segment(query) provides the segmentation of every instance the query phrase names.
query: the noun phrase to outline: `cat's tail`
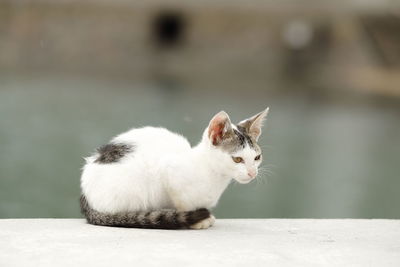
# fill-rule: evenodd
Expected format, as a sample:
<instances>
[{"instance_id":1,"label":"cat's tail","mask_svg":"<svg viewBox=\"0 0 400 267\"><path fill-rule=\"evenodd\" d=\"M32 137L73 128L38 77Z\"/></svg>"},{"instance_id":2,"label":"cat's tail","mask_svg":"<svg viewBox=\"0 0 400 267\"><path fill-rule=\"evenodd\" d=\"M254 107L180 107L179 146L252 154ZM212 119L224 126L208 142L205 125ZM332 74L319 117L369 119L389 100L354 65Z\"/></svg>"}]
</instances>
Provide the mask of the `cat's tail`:
<instances>
[{"instance_id":1,"label":"cat's tail","mask_svg":"<svg viewBox=\"0 0 400 267\"><path fill-rule=\"evenodd\" d=\"M190 228L190 226L210 217L210 213L208 209L203 208L191 211L180 212L172 209L165 209L146 212L141 211L125 213L118 213L114 214L98 212L90 207L84 195L81 195L80 200L81 211L85 216L88 222L88 223L96 225L120 227L139 228L168 229L181 229Z\"/></svg>"}]
</instances>

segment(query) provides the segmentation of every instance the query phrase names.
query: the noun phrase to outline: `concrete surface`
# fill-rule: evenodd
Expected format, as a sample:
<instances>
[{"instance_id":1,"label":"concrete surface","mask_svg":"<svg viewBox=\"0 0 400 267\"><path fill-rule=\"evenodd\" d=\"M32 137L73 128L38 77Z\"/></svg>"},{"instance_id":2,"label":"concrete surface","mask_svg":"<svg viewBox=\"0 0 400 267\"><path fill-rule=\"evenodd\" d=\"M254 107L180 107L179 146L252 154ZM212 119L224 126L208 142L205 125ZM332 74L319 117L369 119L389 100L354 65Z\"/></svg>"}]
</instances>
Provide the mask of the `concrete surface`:
<instances>
[{"instance_id":1,"label":"concrete surface","mask_svg":"<svg viewBox=\"0 0 400 267\"><path fill-rule=\"evenodd\" d=\"M2 219L0 223L0 266L172 266L316 266L400 266L400 220L353 220L349 219L331 220L301 219L249 219L217 220L216 225L208 230L183 230L175 231L114 228L88 225L81 219Z\"/></svg>"}]
</instances>

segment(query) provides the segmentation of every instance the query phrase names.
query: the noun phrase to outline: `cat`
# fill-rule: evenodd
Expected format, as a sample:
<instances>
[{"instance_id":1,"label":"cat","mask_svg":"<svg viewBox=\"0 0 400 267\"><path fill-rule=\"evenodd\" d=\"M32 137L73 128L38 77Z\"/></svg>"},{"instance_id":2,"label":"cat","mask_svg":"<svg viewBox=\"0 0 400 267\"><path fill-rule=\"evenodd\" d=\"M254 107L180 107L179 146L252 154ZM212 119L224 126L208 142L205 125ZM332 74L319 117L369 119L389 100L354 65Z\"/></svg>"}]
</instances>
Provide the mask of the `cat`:
<instances>
[{"instance_id":1,"label":"cat","mask_svg":"<svg viewBox=\"0 0 400 267\"><path fill-rule=\"evenodd\" d=\"M200 143L193 148L182 135L171 132L164 128L148 127L132 129L115 137L107 144L101 147L91 156L87 158L81 174L81 210L90 224L121 227L170 229L206 229L214 224L216 218L208 211L216 205L221 195L232 179L243 184L248 183L256 177L262 158L261 150L257 142L261 134L261 129L269 109L263 111L234 125L226 112L221 111L212 118L204 132Z\"/></svg>"}]
</instances>

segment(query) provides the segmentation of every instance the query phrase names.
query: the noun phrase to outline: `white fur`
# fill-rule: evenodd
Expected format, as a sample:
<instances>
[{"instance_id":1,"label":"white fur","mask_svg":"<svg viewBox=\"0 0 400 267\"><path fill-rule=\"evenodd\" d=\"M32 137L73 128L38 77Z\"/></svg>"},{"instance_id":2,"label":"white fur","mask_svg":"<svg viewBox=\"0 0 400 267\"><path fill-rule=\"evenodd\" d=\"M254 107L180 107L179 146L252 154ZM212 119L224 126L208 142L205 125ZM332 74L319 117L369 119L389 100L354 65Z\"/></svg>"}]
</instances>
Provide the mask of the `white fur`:
<instances>
[{"instance_id":1,"label":"white fur","mask_svg":"<svg viewBox=\"0 0 400 267\"><path fill-rule=\"evenodd\" d=\"M111 213L144 210L153 210L165 208L172 208L182 211L193 210L199 208L211 208L215 206L223 192L233 178L242 183L249 183L256 176L250 177L249 173L256 174L260 161L255 161L256 152L248 147L238 152L236 156L242 156L246 163L235 163L229 154L212 145L207 135L208 129L204 131L202 141L196 146L192 148L187 140L182 136L171 132L163 128L146 127L137 129L133 129L116 137L111 141L130 144L134 147L134 151L115 163L101 164L95 162L96 155L86 159L86 164L83 168L81 179L81 188L91 207L98 211ZM209 225L213 224L210 220Z\"/></svg>"}]
</instances>

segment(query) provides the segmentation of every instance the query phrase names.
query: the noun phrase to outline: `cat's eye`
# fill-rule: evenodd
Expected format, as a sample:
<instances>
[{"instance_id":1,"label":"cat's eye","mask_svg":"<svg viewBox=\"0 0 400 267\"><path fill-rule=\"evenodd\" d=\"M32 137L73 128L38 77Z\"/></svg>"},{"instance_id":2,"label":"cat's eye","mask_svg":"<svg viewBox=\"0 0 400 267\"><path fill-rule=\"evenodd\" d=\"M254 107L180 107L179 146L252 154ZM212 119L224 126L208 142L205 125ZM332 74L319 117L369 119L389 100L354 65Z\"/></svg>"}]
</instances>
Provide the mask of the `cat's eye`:
<instances>
[{"instance_id":1,"label":"cat's eye","mask_svg":"<svg viewBox=\"0 0 400 267\"><path fill-rule=\"evenodd\" d=\"M233 161L236 163L240 163L244 162L243 158L241 157L232 157Z\"/></svg>"},{"instance_id":2,"label":"cat's eye","mask_svg":"<svg viewBox=\"0 0 400 267\"><path fill-rule=\"evenodd\" d=\"M256 161L261 159L261 153L259 156L258 154L255 158Z\"/></svg>"}]
</instances>

